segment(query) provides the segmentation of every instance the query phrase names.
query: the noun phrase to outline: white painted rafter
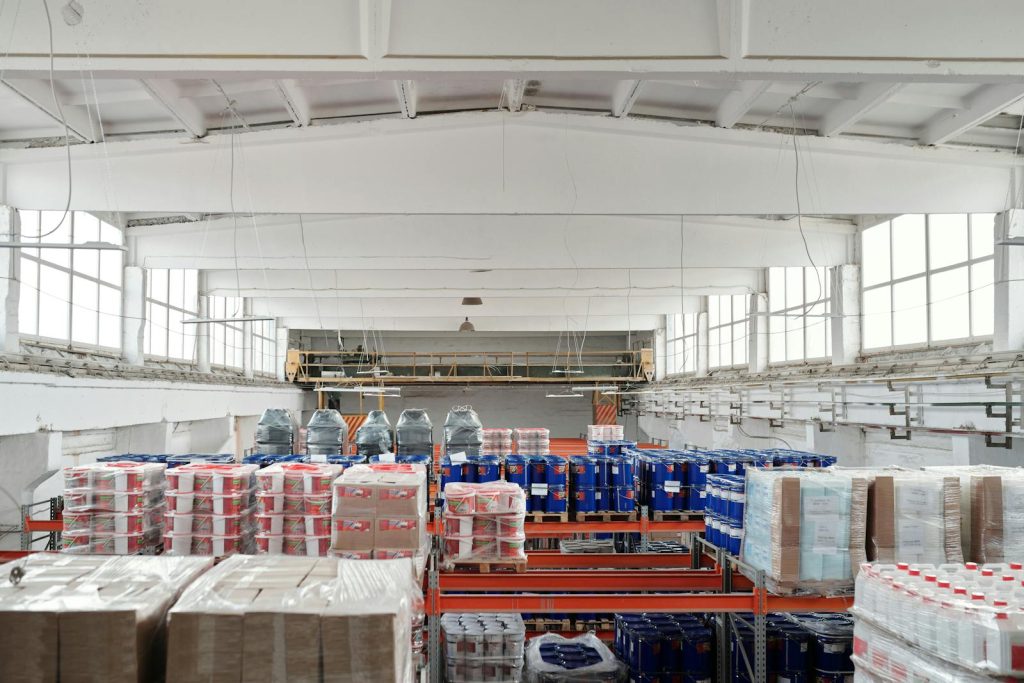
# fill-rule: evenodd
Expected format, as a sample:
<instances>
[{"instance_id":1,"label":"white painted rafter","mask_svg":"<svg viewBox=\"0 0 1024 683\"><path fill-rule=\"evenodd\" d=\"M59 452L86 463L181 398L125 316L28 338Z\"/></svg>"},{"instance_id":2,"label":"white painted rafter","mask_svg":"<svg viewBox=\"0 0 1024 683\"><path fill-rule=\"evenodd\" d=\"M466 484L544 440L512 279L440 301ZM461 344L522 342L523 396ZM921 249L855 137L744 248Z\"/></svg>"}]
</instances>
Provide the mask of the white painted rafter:
<instances>
[{"instance_id":1,"label":"white painted rafter","mask_svg":"<svg viewBox=\"0 0 1024 683\"><path fill-rule=\"evenodd\" d=\"M825 114L819 127L819 135L829 137L843 133L878 106L885 102L903 87L903 83L866 83L861 86L856 97L835 106Z\"/></svg>"},{"instance_id":2,"label":"white painted rafter","mask_svg":"<svg viewBox=\"0 0 1024 683\"><path fill-rule=\"evenodd\" d=\"M771 85L771 81L744 81L739 84L736 89L732 91L723 98L716 112L715 122L717 127L731 128L749 111L756 101Z\"/></svg>"},{"instance_id":3,"label":"white painted rafter","mask_svg":"<svg viewBox=\"0 0 1024 683\"><path fill-rule=\"evenodd\" d=\"M402 114L405 118L411 119L417 117L417 89L416 82L412 80L397 80L395 84L396 95L399 103Z\"/></svg>"},{"instance_id":4,"label":"white painted rafter","mask_svg":"<svg viewBox=\"0 0 1024 683\"><path fill-rule=\"evenodd\" d=\"M627 117L639 96L644 82L641 80L624 80L616 84L613 98L611 111L613 116L621 118L622 117Z\"/></svg>"},{"instance_id":5,"label":"white painted rafter","mask_svg":"<svg viewBox=\"0 0 1024 683\"><path fill-rule=\"evenodd\" d=\"M517 112L521 111L526 83L525 79L506 79L503 84L501 99L504 107L511 112Z\"/></svg>"},{"instance_id":6,"label":"white painted rafter","mask_svg":"<svg viewBox=\"0 0 1024 683\"><path fill-rule=\"evenodd\" d=\"M175 85L171 81L159 79L144 79L139 82L153 100L177 121L188 134L194 138L201 138L206 136L207 130L203 113L192 101L181 97Z\"/></svg>"},{"instance_id":7,"label":"white painted rafter","mask_svg":"<svg viewBox=\"0 0 1024 683\"><path fill-rule=\"evenodd\" d=\"M1024 97L1024 85L1018 83L994 84L981 86L969 98L966 110L945 112L936 116L924 128L919 138L920 143L926 145L939 145L952 139L989 119Z\"/></svg>"},{"instance_id":8,"label":"white painted rafter","mask_svg":"<svg viewBox=\"0 0 1024 683\"><path fill-rule=\"evenodd\" d=\"M311 119L311 114L308 98L301 85L295 79L282 79L273 81L275 88L280 97L287 112L297 126L309 126Z\"/></svg>"},{"instance_id":9,"label":"white painted rafter","mask_svg":"<svg viewBox=\"0 0 1024 683\"><path fill-rule=\"evenodd\" d=\"M54 93L49 82L41 79L12 79L8 78L0 82L11 91L50 118L61 127L66 123L70 133L81 141L92 143L102 139L102 132L99 128L99 124L91 118L87 108L76 107L61 100L59 108L54 99ZM61 97L58 91L57 98Z\"/></svg>"}]
</instances>

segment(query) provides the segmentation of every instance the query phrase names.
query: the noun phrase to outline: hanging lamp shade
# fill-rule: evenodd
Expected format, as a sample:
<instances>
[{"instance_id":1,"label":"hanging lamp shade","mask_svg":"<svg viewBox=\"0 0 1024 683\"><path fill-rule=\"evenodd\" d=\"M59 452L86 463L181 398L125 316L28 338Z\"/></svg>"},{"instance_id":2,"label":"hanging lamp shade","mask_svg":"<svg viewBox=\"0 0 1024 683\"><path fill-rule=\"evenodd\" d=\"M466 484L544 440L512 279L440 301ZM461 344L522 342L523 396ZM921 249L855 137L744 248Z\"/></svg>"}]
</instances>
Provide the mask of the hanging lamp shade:
<instances>
[{"instance_id":1,"label":"hanging lamp shade","mask_svg":"<svg viewBox=\"0 0 1024 683\"><path fill-rule=\"evenodd\" d=\"M475 326L469 320L467 316L464 321L460 326L458 332L475 332Z\"/></svg>"}]
</instances>

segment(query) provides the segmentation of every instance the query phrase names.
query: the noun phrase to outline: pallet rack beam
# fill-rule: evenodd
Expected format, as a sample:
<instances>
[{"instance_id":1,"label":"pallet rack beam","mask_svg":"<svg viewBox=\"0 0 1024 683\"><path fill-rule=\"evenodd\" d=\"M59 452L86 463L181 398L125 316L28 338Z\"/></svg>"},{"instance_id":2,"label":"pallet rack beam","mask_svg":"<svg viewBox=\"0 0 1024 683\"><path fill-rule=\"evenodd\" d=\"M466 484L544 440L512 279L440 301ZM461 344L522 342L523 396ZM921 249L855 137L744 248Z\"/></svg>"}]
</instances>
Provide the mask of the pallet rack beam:
<instances>
[{"instance_id":1,"label":"pallet rack beam","mask_svg":"<svg viewBox=\"0 0 1024 683\"><path fill-rule=\"evenodd\" d=\"M554 551L529 551L528 556L528 566L532 569L634 568L638 569L645 568L652 569L659 568L692 568L692 556L688 553L577 553L571 554ZM705 558L703 566L712 567L713 563Z\"/></svg>"},{"instance_id":2,"label":"pallet rack beam","mask_svg":"<svg viewBox=\"0 0 1024 683\"><path fill-rule=\"evenodd\" d=\"M441 593L436 600L440 613L455 612L518 612L541 613L632 613L653 612L668 613L753 612L757 604L752 593L713 594L659 593L637 594L609 594L497 595L491 594L473 595Z\"/></svg>"},{"instance_id":3,"label":"pallet rack beam","mask_svg":"<svg viewBox=\"0 0 1024 683\"><path fill-rule=\"evenodd\" d=\"M714 591L721 587L722 573L712 570L664 570L642 571L619 569L615 570L555 571L529 571L522 573L441 573L440 578L440 590L445 591L474 592L501 591L549 592L588 592L607 591L620 593L625 590L632 591Z\"/></svg>"}]
</instances>

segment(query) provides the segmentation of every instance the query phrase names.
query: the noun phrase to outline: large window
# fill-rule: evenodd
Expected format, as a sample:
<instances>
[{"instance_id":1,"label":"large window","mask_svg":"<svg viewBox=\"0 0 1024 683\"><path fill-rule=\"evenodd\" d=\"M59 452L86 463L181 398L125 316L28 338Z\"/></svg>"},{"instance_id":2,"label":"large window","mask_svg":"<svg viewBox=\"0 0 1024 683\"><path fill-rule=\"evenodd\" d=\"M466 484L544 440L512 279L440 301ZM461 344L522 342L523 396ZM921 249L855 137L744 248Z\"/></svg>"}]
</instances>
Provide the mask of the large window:
<instances>
[{"instance_id":1,"label":"large window","mask_svg":"<svg viewBox=\"0 0 1024 683\"><path fill-rule=\"evenodd\" d=\"M255 373L260 374L276 374L276 329L273 321L254 321L252 325L253 336L252 349L252 366Z\"/></svg>"},{"instance_id":2,"label":"large window","mask_svg":"<svg viewBox=\"0 0 1024 683\"><path fill-rule=\"evenodd\" d=\"M747 295L716 295L708 297L708 320L709 324L708 351L709 368L737 366L747 363L747 351L749 300Z\"/></svg>"},{"instance_id":3,"label":"large window","mask_svg":"<svg viewBox=\"0 0 1024 683\"><path fill-rule=\"evenodd\" d=\"M243 343L243 323L238 322L207 323L209 330L210 360L212 365L236 368L242 368L244 352ZM235 297L208 296L208 316L215 319L232 318L238 318L243 316L243 299Z\"/></svg>"},{"instance_id":4,"label":"large window","mask_svg":"<svg viewBox=\"0 0 1024 683\"><path fill-rule=\"evenodd\" d=\"M862 307L864 348L874 350L907 346L975 340L992 336L994 323L993 270L993 214L908 214L864 230L861 237L862 257Z\"/></svg>"},{"instance_id":5,"label":"large window","mask_svg":"<svg viewBox=\"0 0 1024 683\"><path fill-rule=\"evenodd\" d=\"M43 338L69 344L121 349L121 333L123 252L116 250L23 248L21 252L20 270L19 332L24 335ZM48 244L103 242L120 245L124 243L121 230L85 212L19 210L21 226L21 241Z\"/></svg>"},{"instance_id":6,"label":"large window","mask_svg":"<svg viewBox=\"0 0 1024 683\"><path fill-rule=\"evenodd\" d=\"M830 355L830 320L826 317L831 311L828 269L823 267L773 267L768 269L769 325L769 361L773 363L825 358Z\"/></svg>"},{"instance_id":7,"label":"large window","mask_svg":"<svg viewBox=\"0 0 1024 683\"><path fill-rule=\"evenodd\" d=\"M692 373L696 371L697 325L697 313L676 314L667 316L666 353L666 374Z\"/></svg>"},{"instance_id":8,"label":"large window","mask_svg":"<svg viewBox=\"0 0 1024 683\"><path fill-rule=\"evenodd\" d=\"M193 269L150 269L147 274L145 342L144 348L147 355L174 360L195 361L195 324L183 324L184 319L198 316L197 271Z\"/></svg>"}]
</instances>

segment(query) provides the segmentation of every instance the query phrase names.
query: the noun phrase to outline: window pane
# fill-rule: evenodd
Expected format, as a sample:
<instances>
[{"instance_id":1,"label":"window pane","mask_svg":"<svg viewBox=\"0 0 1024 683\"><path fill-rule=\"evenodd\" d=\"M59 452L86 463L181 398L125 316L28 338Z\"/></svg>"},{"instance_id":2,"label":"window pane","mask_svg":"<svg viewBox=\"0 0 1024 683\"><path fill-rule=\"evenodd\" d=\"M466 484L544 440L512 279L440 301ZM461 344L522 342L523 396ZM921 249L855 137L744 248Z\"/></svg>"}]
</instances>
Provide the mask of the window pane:
<instances>
[{"instance_id":1,"label":"window pane","mask_svg":"<svg viewBox=\"0 0 1024 683\"><path fill-rule=\"evenodd\" d=\"M152 303L147 301L145 305L145 311L146 321L144 327L144 343L143 348L145 354L151 354L153 329L151 321L152 319Z\"/></svg>"},{"instance_id":2,"label":"window pane","mask_svg":"<svg viewBox=\"0 0 1024 683\"><path fill-rule=\"evenodd\" d=\"M828 297L828 274L826 268L816 268L808 267L805 271L805 294L804 303L818 301Z\"/></svg>"},{"instance_id":3,"label":"window pane","mask_svg":"<svg viewBox=\"0 0 1024 683\"><path fill-rule=\"evenodd\" d=\"M928 321L927 310L926 281L923 276L910 281L894 285L893 290L893 304L894 308L893 325L893 344L897 346L912 344L919 344L927 342L927 327Z\"/></svg>"},{"instance_id":4,"label":"window pane","mask_svg":"<svg viewBox=\"0 0 1024 683\"><path fill-rule=\"evenodd\" d=\"M37 290L38 267L36 262L21 257L20 264L20 282L18 331L23 334L32 335L37 335L37 316L38 294Z\"/></svg>"},{"instance_id":5,"label":"window pane","mask_svg":"<svg viewBox=\"0 0 1024 683\"><path fill-rule=\"evenodd\" d=\"M825 329L830 325L829 319L823 318L808 318L806 321L806 343L805 354L806 358L821 358L828 356L826 341Z\"/></svg>"},{"instance_id":6,"label":"window pane","mask_svg":"<svg viewBox=\"0 0 1024 683\"><path fill-rule=\"evenodd\" d=\"M886 222L864 230L862 234L862 270L863 286L869 286L890 280L890 224Z\"/></svg>"},{"instance_id":7,"label":"window pane","mask_svg":"<svg viewBox=\"0 0 1024 683\"><path fill-rule=\"evenodd\" d=\"M193 324L183 326L183 360L195 361L195 351L196 337L195 337L197 325ZM187 314L187 317L195 314Z\"/></svg>"},{"instance_id":8,"label":"window pane","mask_svg":"<svg viewBox=\"0 0 1024 683\"><path fill-rule=\"evenodd\" d=\"M40 215L40 234L45 235L40 242L52 244L66 244L71 242L71 232L72 212L66 214L62 211L43 211ZM40 249L41 258L54 264L69 267L70 263L70 251L66 249Z\"/></svg>"},{"instance_id":9,"label":"window pane","mask_svg":"<svg viewBox=\"0 0 1024 683\"><path fill-rule=\"evenodd\" d=\"M152 355L163 357L167 356L167 310L164 306L154 303L151 307L151 323L152 327L151 348Z\"/></svg>"},{"instance_id":10,"label":"window pane","mask_svg":"<svg viewBox=\"0 0 1024 683\"><path fill-rule=\"evenodd\" d=\"M184 326L181 321L183 317L181 312L173 309L168 309L168 350L167 355L171 358L183 358L184 330Z\"/></svg>"},{"instance_id":11,"label":"window pane","mask_svg":"<svg viewBox=\"0 0 1024 683\"><path fill-rule=\"evenodd\" d=\"M101 252L96 250L80 249L73 252L73 269L79 273L96 278L99 276L100 256Z\"/></svg>"},{"instance_id":12,"label":"window pane","mask_svg":"<svg viewBox=\"0 0 1024 683\"><path fill-rule=\"evenodd\" d=\"M733 354L733 364L736 365L747 363L747 351L748 347L747 332L747 326L744 322L743 324L737 324L733 326L733 342L732 346Z\"/></svg>"},{"instance_id":13,"label":"window pane","mask_svg":"<svg viewBox=\"0 0 1024 683\"><path fill-rule=\"evenodd\" d=\"M708 322L709 328L717 327L719 324L719 301L720 297L716 296L710 296L708 299Z\"/></svg>"},{"instance_id":14,"label":"window pane","mask_svg":"<svg viewBox=\"0 0 1024 683\"><path fill-rule=\"evenodd\" d=\"M217 365L224 365L224 328L223 324L214 323L208 325L210 329L211 357L211 363Z\"/></svg>"},{"instance_id":15,"label":"window pane","mask_svg":"<svg viewBox=\"0 0 1024 683\"><path fill-rule=\"evenodd\" d=\"M171 269L169 272L169 302L172 307L182 308L184 299L184 272L180 269Z\"/></svg>"},{"instance_id":16,"label":"window pane","mask_svg":"<svg viewBox=\"0 0 1024 683\"><path fill-rule=\"evenodd\" d=\"M719 353L719 362L721 366L731 366L733 363L733 346L732 335L730 327L723 327L720 332Z\"/></svg>"},{"instance_id":17,"label":"window pane","mask_svg":"<svg viewBox=\"0 0 1024 683\"><path fill-rule=\"evenodd\" d=\"M99 219L85 212L74 212L73 221L74 243L79 244L94 241L99 241L100 237Z\"/></svg>"},{"instance_id":18,"label":"window pane","mask_svg":"<svg viewBox=\"0 0 1024 683\"><path fill-rule=\"evenodd\" d=\"M105 222L101 222L101 228L100 237L101 241L119 245L123 244L123 234L120 229Z\"/></svg>"},{"instance_id":19,"label":"window pane","mask_svg":"<svg viewBox=\"0 0 1024 683\"><path fill-rule=\"evenodd\" d=\"M928 216L929 236L929 269L936 269L962 262L968 260L968 227L966 214L937 214Z\"/></svg>"},{"instance_id":20,"label":"window pane","mask_svg":"<svg viewBox=\"0 0 1024 683\"><path fill-rule=\"evenodd\" d=\"M780 315L772 315L767 319L769 330L769 362L781 362L785 361L787 357L786 346L786 318Z\"/></svg>"},{"instance_id":21,"label":"window pane","mask_svg":"<svg viewBox=\"0 0 1024 683\"><path fill-rule=\"evenodd\" d=\"M971 267L971 317L972 335L976 337L993 335L994 321L994 306L993 263L989 261Z\"/></svg>"},{"instance_id":22,"label":"window pane","mask_svg":"<svg viewBox=\"0 0 1024 683\"><path fill-rule=\"evenodd\" d=\"M970 336L970 323L968 285L968 270L966 266L949 271L931 275L930 294L932 303L930 313L931 320L932 340L937 341L966 338Z\"/></svg>"},{"instance_id":23,"label":"window pane","mask_svg":"<svg viewBox=\"0 0 1024 683\"><path fill-rule=\"evenodd\" d=\"M768 283L769 307L771 311L777 311L786 308L785 297L785 269L780 267L770 267L768 270Z\"/></svg>"},{"instance_id":24,"label":"window pane","mask_svg":"<svg viewBox=\"0 0 1024 683\"><path fill-rule=\"evenodd\" d=\"M924 215L916 214L908 214L896 218L892 220L893 280L925 272L925 220Z\"/></svg>"},{"instance_id":25,"label":"window pane","mask_svg":"<svg viewBox=\"0 0 1024 683\"><path fill-rule=\"evenodd\" d=\"M99 275L101 280L115 286L120 287L122 283L123 253L118 251L99 251L99 258L100 266Z\"/></svg>"},{"instance_id":26,"label":"window pane","mask_svg":"<svg viewBox=\"0 0 1024 683\"><path fill-rule=\"evenodd\" d=\"M863 342L865 348L879 348L892 346L891 313L891 287L885 286L863 292Z\"/></svg>"},{"instance_id":27,"label":"window pane","mask_svg":"<svg viewBox=\"0 0 1024 683\"><path fill-rule=\"evenodd\" d=\"M732 298L732 321L738 321L746 319L746 310L748 303L748 297L745 295L734 295Z\"/></svg>"},{"instance_id":28,"label":"window pane","mask_svg":"<svg viewBox=\"0 0 1024 683\"><path fill-rule=\"evenodd\" d=\"M98 342L100 346L121 349L121 291L105 286L99 286L99 319Z\"/></svg>"},{"instance_id":29,"label":"window pane","mask_svg":"<svg viewBox=\"0 0 1024 683\"><path fill-rule=\"evenodd\" d=\"M788 316L786 319L786 334L787 360L800 360L804 358L804 343L803 336L804 318L801 316Z\"/></svg>"},{"instance_id":30,"label":"window pane","mask_svg":"<svg viewBox=\"0 0 1024 683\"><path fill-rule=\"evenodd\" d=\"M786 295L787 307L791 308L802 306L804 302L803 292L804 294L803 276L805 270L801 267L788 267L786 270Z\"/></svg>"},{"instance_id":31,"label":"window pane","mask_svg":"<svg viewBox=\"0 0 1024 683\"><path fill-rule=\"evenodd\" d=\"M39 335L56 339L67 340L69 332L69 305L68 301L70 283L68 274L48 266L40 266L40 298Z\"/></svg>"},{"instance_id":32,"label":"window pane","mask_svg":"<svg viewBox=\"0 0 1024 683\"><path fill-rule=\"evenodd\" d=\"M696 345L696 339L693 335L685 338L683 342L683 363L682 367L684 372L694 372L696 367L696 357L695 353ZM276 343L271 346L271 354L269 367L271 372L275 371Z\"/></svg>"},{"instance_id":33,"label":"window pane","mask_svg":"<svg viewBox=\"0 0 1024 683\"><path fill-rule=\"evenodd\" d=\"M972 214L970 219L971 227L971 258L975 259L993 255L994 245L994 214Z\"/></svg>"},{"instance_id":34,"label":"window pane","mask_svg":"<svg viewBox=\"0 0 1024 683\"><path fill-rule=\"evenodd\" d=\"M75 276L72 283L72 308L71 339L75 342L93 345L97 345L98 285L90 280Z\"/></svg>"},{"instance_id":35,"label":"window pane","mask_svg":"<svg viewBox=\"0 0 1024 683\"><path fill-rule=\"evenodd\" d=\"M184 306L185 310L194 313L198 310L198 302L197 287L198 271L193 269L185 270L185 283Z\"/></svg>"},{"instance_id":36,"label":"window pane","mask_svg":"<svg viewBox=\"0 0 1024 683\"><path fill-rule=\"evenodd\" d=\"M708 351L709 367L719 367L720 365L719 329L709 330L708 341Z\"/></svg>"},{"instance_id":37,"label":"window pane","mask_svg":"<svg viewBox=\"0 0 1024 683\"><path fill-rule=\"evenodd\" d=\"M167 303L168 299L168 283L167 285L168 271L165 269L152 269L149 274L150 282L150 298L161 303Z\"/></svg>"}]
</instances>

